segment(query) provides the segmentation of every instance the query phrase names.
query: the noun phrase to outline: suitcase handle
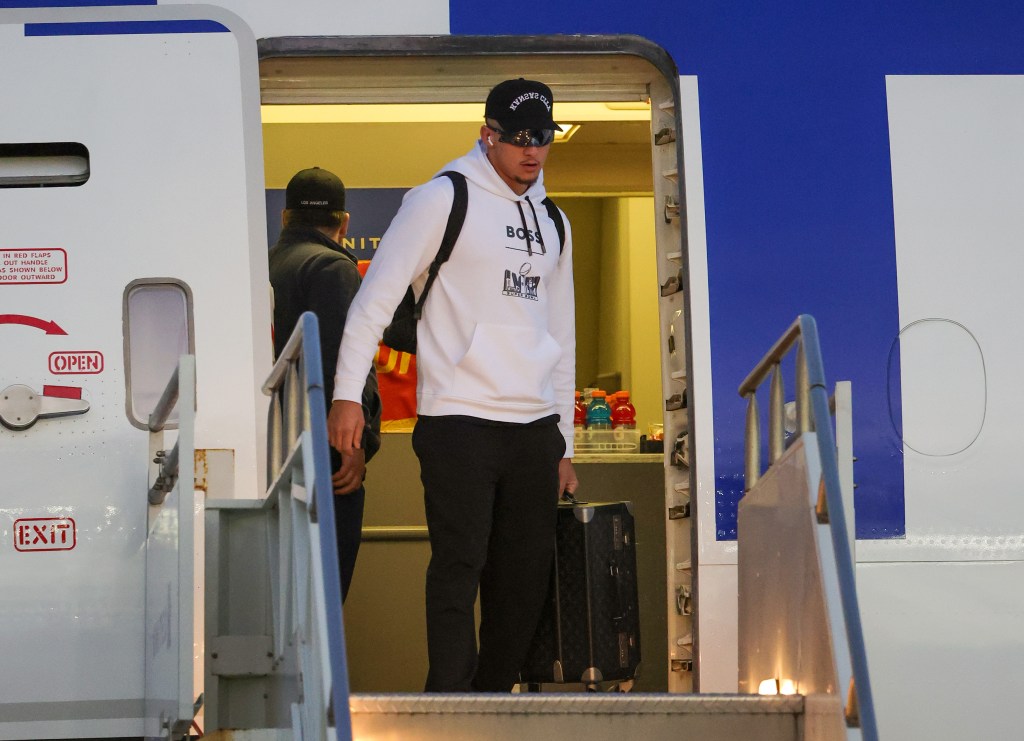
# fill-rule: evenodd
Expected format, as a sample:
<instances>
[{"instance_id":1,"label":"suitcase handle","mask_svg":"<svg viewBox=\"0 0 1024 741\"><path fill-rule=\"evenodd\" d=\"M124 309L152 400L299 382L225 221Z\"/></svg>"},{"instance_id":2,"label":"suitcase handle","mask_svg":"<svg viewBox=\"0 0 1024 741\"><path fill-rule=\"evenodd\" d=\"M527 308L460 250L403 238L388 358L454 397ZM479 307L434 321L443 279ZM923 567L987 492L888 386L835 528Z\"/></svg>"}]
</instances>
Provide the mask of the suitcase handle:
<instances>
[{"instance_id":1,"label":"suitcase handle","mask_svg":"<svg viewBox=\"0 0 1024 741\"><path fill-rule=\"evenodd\" d=\"M571 505L585 505L589 502L579 500L575 498L573 494L567 490L562 493L560 499L560 503L563 503Z\"/></svg>"},{"instance_id":2,"label":"suitcase handle","mask_svg":"<svg viewBox=\"0 0 1024 741\"><path fill-rule=\"evenodd\" d=\"M613 556L609 560L609 574L613 582L613 587L612 592L615 596L616 602L612 617L612 624L617 631L620 623L626 618L625 611L626 600L623 595L623 581L622 571L618 559Z\"/></svg>"}]
</instances>

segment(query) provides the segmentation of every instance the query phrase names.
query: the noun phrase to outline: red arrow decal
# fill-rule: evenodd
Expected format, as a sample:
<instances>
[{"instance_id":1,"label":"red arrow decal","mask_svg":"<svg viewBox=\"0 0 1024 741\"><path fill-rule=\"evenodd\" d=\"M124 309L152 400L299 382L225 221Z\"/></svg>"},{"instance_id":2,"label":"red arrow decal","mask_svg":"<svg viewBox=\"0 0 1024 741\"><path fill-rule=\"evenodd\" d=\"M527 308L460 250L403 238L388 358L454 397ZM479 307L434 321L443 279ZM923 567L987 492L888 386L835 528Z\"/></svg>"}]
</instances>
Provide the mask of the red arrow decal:
<instances>
[{"instance_id":1,"label":"red arrow decal","mask_svg":"<svg viewBox=\"0 0 1024 741\"><path fill-rule=\"evenodd\" d=\"M34 317L24 315L12 314L0 314L0 324L19 324L44 330L49 335L65 335L68 333L54 322L44 320Z\"/></svg>"}]
</instances>

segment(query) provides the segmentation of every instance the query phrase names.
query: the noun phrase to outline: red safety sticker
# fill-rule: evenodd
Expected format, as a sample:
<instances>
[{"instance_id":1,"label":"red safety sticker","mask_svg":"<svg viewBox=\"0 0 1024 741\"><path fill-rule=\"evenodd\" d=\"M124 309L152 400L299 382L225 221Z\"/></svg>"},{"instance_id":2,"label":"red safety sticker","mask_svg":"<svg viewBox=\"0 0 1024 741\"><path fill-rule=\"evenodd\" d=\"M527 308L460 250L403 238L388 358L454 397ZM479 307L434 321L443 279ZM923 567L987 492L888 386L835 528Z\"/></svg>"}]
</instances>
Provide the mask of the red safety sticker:
<instances>
[{"instance_id":1,"label":"red safety sticker","mask_svg":"<svg viewBox=\"0 0 1024 741\"><path fill-rule=\"evenodd\" d=\"M97 374L102 372L104 368L104 359L103 354L97 351L62 351L49 354L49 370L51 374L59 375L68 374Z\"/></svg>"},{"instance_id":2,"label":"red safety sticker","mask_svg":"<svg viewBox=\"0 0 1024 741\"><path fill-rule=\"evenodd\" d=\"M63 248L46 249L0 250L0 284L60 284L67 281L67 253Z\"/></svg>"},{"instance_id":3,"label":"red safety sticker","mask_svg":"<svg viewBox=\"0 0 1024 741\"><path fill-rule=\"evenodd\" d=\"M77 387L50 385L44 385L42 396L71 399L82 399L82 389Z\"/></svg>"},{"instance_id":4,"label":"red safety sticker","mask_svg":"<svg viewBox=\"0 0 1024 741\"><path fill-rule=\"evenodd\" d=\"M65 551L74 549L77 543L77 531L74 519L69 517L57 518L26 518L15 520L13 525L14 543L15 549L20 552L45 551Z\"/></svg>"}]
</instances>

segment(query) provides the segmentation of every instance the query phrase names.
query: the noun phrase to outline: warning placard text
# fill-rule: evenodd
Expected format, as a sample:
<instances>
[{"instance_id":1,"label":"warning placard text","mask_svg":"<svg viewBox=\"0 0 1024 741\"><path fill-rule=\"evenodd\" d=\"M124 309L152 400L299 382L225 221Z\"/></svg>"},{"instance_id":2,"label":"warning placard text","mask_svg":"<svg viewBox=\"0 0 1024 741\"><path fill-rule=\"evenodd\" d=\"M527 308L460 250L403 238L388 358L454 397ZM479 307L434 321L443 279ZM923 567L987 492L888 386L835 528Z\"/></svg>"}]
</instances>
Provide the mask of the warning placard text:
<instances>
[{"instance_id":1,"label":"warning placard text","mask_svg":"<svg viewBox=\"0 0 1024 741\"><path fill-rule=\"evenodd\" d=\"M67 256L65 250L59 248L48 249L0 250L0 284L61 284L67 281Z\"/></svg>"}]
</instances>

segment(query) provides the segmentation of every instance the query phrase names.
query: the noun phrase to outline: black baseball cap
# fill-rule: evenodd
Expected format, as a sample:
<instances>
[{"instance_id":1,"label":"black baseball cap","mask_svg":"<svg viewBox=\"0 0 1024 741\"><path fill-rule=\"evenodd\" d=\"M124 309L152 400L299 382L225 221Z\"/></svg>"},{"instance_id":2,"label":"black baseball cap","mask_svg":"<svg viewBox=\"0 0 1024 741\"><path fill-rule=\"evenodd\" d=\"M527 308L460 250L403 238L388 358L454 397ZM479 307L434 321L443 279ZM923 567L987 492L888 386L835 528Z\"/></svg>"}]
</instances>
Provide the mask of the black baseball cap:
<instances>
[{"instance_id":1,"label":"black baseball cap","mask_svg":"<svg viewBox=\"0 0 1024 741\"><path fill-rule=\"evenodd\" d=\"M485 107L485 118L494 120L506 131L515 131L527 129L539 129L562 130L554 121L552 116L553 98L550 88L541 82L521 78L502 82L495 86L488 95Z\"/></svg>"},{"instance_id":2,"label":"black baseball cap","mask_svg":"<svg viewBox=\"0 0 1024 741\"><path fill-rule=\"evenodd\" d=\"M317 167L313 167L299 172L292 177L287 186L285 208L290 209L308 209L332 211L345 211L345 188L341 179L332 172Z\"/></svg>"}]
</instances>

